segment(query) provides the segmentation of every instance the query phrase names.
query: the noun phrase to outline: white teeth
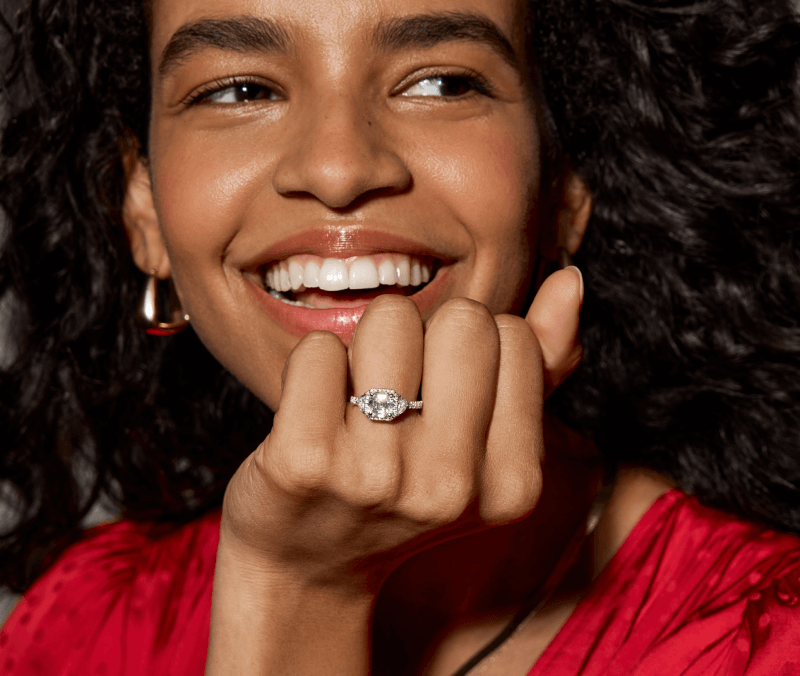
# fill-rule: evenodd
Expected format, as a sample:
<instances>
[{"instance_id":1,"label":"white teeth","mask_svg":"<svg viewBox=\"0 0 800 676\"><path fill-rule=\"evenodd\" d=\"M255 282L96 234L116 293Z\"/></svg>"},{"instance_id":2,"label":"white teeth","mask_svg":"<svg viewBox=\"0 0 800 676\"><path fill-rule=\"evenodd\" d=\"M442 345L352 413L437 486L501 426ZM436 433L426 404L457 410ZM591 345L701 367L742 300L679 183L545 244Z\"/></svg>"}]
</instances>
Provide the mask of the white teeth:
<instances>
[{"instance_id":1,"label":"white teeth","mask_svg":"<svg viewBox=\"0 0 800 676\"><path fill-rule=\"evenodd\" d=\"M290 262L288 271L292 290L295 291L299 290L303 285L303 268L295 261Z\"/></svg>"},{"instance_id":2,"label":"white teeth","mask_svg":"<svg viewBox=\"0 0 800 676\"><path fill-rule=\"evenodd\" d=\"M337 259L327 258L320 269L319 278L319 288L326 291L340 291L348 288L349 284L349 280L347 267L344 262Z\"/></svg>"},{"instance_id":3,"label":"white teeth","mask_svg":"<svg viewBox=\"0 0 800 676\"><path fill-rule=\"evenodd\" d=\"M319 274L320 270L318 265L313 261L309 261L306 265L303 273L304 285L308 288L319 288Z\"/></svg>"},{"instance_id":4,"label":"white teeth","mask_svg":"<svg viewBox=\"0 0 800 676\"><path fill-rule=\"evenodd\" d=\"M334 258L323 259L309 254L295 256L274 263L267 268L264 279L267 288L283 293L291 291L298 292L316 288L333 292L348 289L370 289L382 286L419 286L430 281L433 274L430 263L404 254L378 254L342 260Z\"/></svg>"},{"instance_id":5,"label":"white teeth","mask_svg":"<svg viewBox=\"0 0 800 676\"><path fill-rule=\"evenodd\" d=\"M397 282L397 266L390 260L384 260L380 265L378 269L379 281L381 285L395 285Z\"/></svg>"},{"instance_id":6,"label":"white teeth","mask_svg":"<svg viewBox=\"0 0 800 676\"><path fill-rule=\"evenodd\" d=\"M380 284L379 275L374 263L367 257L357 259L350 265L349 276L349 289L360 289L377 288Z\"/></svg>"},{"instance_id":7,"label":"white teeth","mask_svg":"<svg viewBox=\"0 0 800 676\"><path fill-rule=\"evenodd\" d=\"M402 260L397 263L397 285L402 286L408 286L410 283L410 262L407 258Z\"/></svg>"},{"instance_id":8,"label":"white teeth","mask_svg":"<svg viewBox=\"0 0 800 676\"><path fill-rule=\"evenodd\" d=\"M290 282L288 269L281 266L280 271L280 276L279 280L280 286L280 290L283 292L288 292L291 288L291 282Z\"/></svg>"},{"instance_id":9,"label":"white teeth","mask_svg":"<svg viewBox=\"0 0 800 676\"><path fill-rule=\"evenodd\" d=\"M422 283L421 272L419 262L415 260L411 265L410 286L418 286Z\"/></svg>"},{"instance_id":10,"label":"white teeth","mask_svg":"<svg viewBox=\"0 0 800 676\"><path fill-rule=\"evenodd\" d=\"M286 304L289 304L294 306L303 307L310 309L325 309L323 308L315 308L315 307L300 301L294 301L287 298L282 295L282 293L274 289L270 289L269 293L272 297Z\"/></svg>"}]
</instances>

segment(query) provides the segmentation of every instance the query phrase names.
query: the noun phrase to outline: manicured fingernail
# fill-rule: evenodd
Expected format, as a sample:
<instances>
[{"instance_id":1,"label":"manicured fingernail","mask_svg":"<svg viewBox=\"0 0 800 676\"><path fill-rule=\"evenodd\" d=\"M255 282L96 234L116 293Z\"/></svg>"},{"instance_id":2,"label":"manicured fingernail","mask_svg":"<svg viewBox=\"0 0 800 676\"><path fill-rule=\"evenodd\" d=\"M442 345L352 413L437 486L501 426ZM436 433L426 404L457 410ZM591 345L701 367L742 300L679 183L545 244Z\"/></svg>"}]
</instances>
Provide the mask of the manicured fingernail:
<instances>
[{"instance_id":1,"label":"manicured fingernail","mask_svg":"<svg viewBox=\"0 0 800 676\"><path fill-rule=\"evenodd\" d=\"M574 270L577 274L579 278L580 282L580 299L582 305L584 296L584 282L582 273L578 267L574 265L571 265L564 269L569 269Z\"/></svg>"}]
</instances>

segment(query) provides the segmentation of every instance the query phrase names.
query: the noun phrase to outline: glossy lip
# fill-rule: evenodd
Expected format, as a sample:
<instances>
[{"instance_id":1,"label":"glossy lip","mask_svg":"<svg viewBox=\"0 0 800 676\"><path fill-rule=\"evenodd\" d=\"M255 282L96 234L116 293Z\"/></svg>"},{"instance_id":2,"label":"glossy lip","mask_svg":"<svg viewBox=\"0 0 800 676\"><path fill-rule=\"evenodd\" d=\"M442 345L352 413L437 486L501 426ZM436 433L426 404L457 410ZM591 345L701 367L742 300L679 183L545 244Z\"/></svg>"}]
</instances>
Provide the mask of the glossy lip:
<instances>
[{"instance_id":1,"label":"glossy lip","mask_svg":"<svg viewBox=\"0 0 800 676\"><path fill-rule=\"evenodd\" d=\"M310 254L326 257L343 259L380 253L398 253L421 257L427 257L444 261L451 261L459 257L459 253L447 251L437 251L413 241L391 233L364 229L358 226L342 226L316 230L310 230L283 240L255 256L252 261L245 263L241 268L253 270L263 267L272 262L283 260L293 255Z\"/></svg>"},{"instance_id":2,"label":"glossy lip","mask_svg":"<svg viewBox=\"0 0 800 676\"><path fill-rule=\"evenodd\" d=\"M250 279L245 277L246 287L265 312L292 335L300 337L314 330L330 331L338 336L346 345L350 343L357 323L366 309L367 304L346 308L312 309L286 304L274 298ZM449 285L449 270L444 268L425 286L418 292L408 297L415 303L423 317L432 308L435 302L446 290Z\"/></svg>"}]
</instances>

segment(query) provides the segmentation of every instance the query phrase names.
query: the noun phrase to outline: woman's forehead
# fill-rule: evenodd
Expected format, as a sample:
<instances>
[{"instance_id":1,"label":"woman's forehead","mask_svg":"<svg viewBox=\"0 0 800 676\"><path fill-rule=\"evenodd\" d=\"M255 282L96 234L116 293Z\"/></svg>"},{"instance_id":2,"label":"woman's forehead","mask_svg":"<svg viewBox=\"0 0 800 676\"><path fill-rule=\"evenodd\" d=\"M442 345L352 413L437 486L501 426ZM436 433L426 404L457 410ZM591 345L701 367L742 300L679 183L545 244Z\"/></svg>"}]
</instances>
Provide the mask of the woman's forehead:
<instances>
[{"instance_id":1,"label":"woman's forehead","mask_svg":"<svg viewBox=\"0 0 800 676\"><path fill-rule=\"evenodd\" d=\"M427 17L440 20L426 25L428 39L434 39L434 33L458 30L492 41L505 40L512 50L521 51L524 46L526 2L522 0L151 0L151 31L152 54L156 65L175 35L209 20L253 18L263 19L293 46L319 42L345 42L349 48L366 50L380 46L381 38L391 26L396 29L400 20L400 31L413 29L405 19ZM425 22L416 22L417 29Z\"/></svg>"}]
</instances>

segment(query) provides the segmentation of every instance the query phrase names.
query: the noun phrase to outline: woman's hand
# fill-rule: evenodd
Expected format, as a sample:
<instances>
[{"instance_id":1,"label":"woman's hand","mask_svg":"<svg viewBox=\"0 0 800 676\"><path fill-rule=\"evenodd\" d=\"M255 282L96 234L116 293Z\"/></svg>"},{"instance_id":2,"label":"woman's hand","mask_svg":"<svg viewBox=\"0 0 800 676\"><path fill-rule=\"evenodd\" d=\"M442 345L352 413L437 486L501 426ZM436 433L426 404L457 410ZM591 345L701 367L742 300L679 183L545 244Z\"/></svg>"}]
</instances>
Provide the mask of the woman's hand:
<instances>
[{"instance_id":1,"label":"woman's hand","mask_svg":"<svg viewBox=\"0 0 800 676\"><path fill-rule=\"evenodd\" d=\"M254 664L281 665L280 672L365 673L371 603L389 573L413 552L450 538L527 516L541 493L542 405L547 392L558 385L581 361L577 333L583 281L575 268L551 275L540 290L526 319L505 315L493 317L483 305L463 298L446 303L424 329L415 305L404 297L384 296L374 301L363 315L349 353L332 333L311 333L299 342L286 366L283 395L272 432L239 469L226 490L214 602L209 673L225 673L225 653L241 658L242 639L222 607L246 587L250 591L239 600L257 614L259 606L270 606L261 628L244 629L259 634ZM356 396L372 388L391 388L410 401L421 391L423 412L409 411L391 423L371 421L349 402L348 379ZM228 640L240 650L224 650ZM221 584L229 597L223 605Z\"/></svg>"}]
</instances>

